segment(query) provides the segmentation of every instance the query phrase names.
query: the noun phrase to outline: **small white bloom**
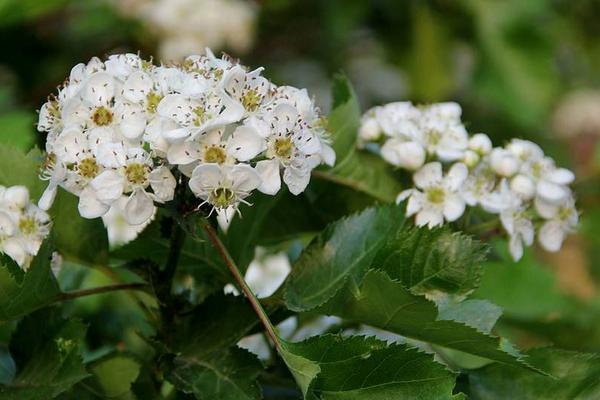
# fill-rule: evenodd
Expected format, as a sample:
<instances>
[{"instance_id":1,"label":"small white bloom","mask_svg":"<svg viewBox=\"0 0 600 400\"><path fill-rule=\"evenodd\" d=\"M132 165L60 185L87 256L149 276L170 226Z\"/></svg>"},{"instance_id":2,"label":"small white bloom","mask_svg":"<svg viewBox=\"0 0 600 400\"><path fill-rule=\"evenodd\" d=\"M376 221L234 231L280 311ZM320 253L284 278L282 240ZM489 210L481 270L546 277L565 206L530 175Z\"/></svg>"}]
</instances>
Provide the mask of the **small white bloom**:
<instances>
[{"instance_id":1,"label":"small white bloom","mask_svg":"<svg viewBox=\"0 0 600 400\"><path fill-rule=\"evenodd\" d=\"M546 220L541 227L538 234L538 241L545 250L553 252L560 250L563 242L567 234L574 232L575 228L578 223L578 213L575 207L575 201L570 195L562 204L557 205L546 203L540 199L536 199L535 206L538 213Z\"/></svg>"},{"instance_id":2,"label":"small white bloom","mask_svg":"<svg viewBox=\"0 0 600 400\"><path fill-rule=\"evenodd\" d=\"M518 157L514 154L506 149L500 148L494 148L490 154L490 165L493 170L499 175L503 177L510 177L519 171L520 166L520 162Z\"/></svg>"},{"instance_id":3,"label":"small white bloom","mask_svg":"<svg viewBox=\"0 0 600 400\"><path fill-rule=\"evenodd\" d=\"M408 198L407 211L407 216L416 215L416 225L421 226L426 225L430 228L443 224L444 220L453 221L459 218L465 210L465 202L459 193L460 188L467 178L468 170L464 164L458 162L452 166L444 178L442 171L442 165L438 162L433 162L425 165L413 175L416 188L403 191L397 198L397 203Z\"/></svg>"},{"instance_id":4,"label":"small white bloom","mask_svg":"<svg viewBox=\"0 0 600 400\"><path fill-rule=\"evenodd\" d=\"M412 141L405 141L395 138L391 138L385 142L381 149L381 154L384 159L391 164L409 170L417 170L424 164L426 156L425 150L419 143Z\"/></svg>"},{"instance_id":5,"label":"small white bloom","mask_svg":"<svg viewBox=\"0 0 600 400\"><path fill-rule=\"evenodd\" d=\"M492 143L488 135L481 133L477 133L470 138L468 145L469 149L481 155L485 155L489 153L492 149Z\"/></svg>"},{"instance_id":6,"label":"small white bloom","mask_svg":"<svg viewBox=\"0 0 600 400\"><path fill-rule=\"evenodd\" d=\"M135 239L153 220L156 210L154 209L152 217L141 224L137 225L132 225L127 222L125 215L125 208L128 203L128 198L124 196L112 204L108 212L101 217L107 230L109 243L111 247L115 247L123 245Z\"/></svg>"},{"instance_id":7,"label":"small white bloom","mask_svg":"<svg viewBox=\"0 0 600 400\"><path fill-rule=\"evenodd\" d=\"M190 188L195 195L204 200L204 203L209 203L217 213L225 213L228 208L233 207L236 211L240 202L248 204L244 199L250 195L252 191L258 188L261 184L261 180L259 175L255 169L246 164L239 164L232 166L213 164L201 164L195 168L189 181Z\"/></svg>"},{"instance_id":8,"label":"small white bloom","mask_svg":"<svg viewBox=\"0 0 600 400\"><path fill-rule=\"evenodd\" d=\"M515 261L517 261L523 256L523 244L530 246L533 244L534 236L534 229L533 224L526 211L522 206L517 208L509 208L502 211L500 217L503 226L509 236L509 251Z\"/></svg>"},{"instance_id":9,"label":"small white bloom","mask_svg":"<svg viewBox=\"0 0 600 400\"><path fill-rule=\"evenodd\" d=\"M510 182L510 188L513 192L521 197L525 201L532 200L536 193L536 188L535 184L532 179L522 174L518 174L512 178Z\"/></svg>"}]
</instances>

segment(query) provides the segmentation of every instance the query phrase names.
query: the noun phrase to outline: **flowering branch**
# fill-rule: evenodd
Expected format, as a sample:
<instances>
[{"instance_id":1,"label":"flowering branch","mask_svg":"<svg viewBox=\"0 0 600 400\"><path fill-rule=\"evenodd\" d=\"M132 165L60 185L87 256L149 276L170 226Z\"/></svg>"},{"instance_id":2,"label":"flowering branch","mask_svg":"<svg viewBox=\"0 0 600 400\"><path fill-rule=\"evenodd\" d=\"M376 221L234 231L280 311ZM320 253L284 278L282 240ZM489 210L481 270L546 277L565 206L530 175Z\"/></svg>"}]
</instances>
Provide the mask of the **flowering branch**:
<instances>
[{"instance_id":1,"label":"flowering branch","mask_svg":"<svg viewBox=\"0 0 600 400\"><path fill-rule=\"evenodd\" d=\"M56 302L70 300L83 297L117 291L126 290L140 290L145 291L148 287L148 285L144 283L127 283L125 284L115 284L98 287L93 288L74 291L63 293L57 297Z\"/></svg>"},{"instance_id":2,"label":"flowering branch","mask_svg":"<svg viewBox=\"0 0 600 400\"><path fill-rule=\"evenodd\" d=\"M206 224L204 228L212 244L218 252L221 257L232 274L235 280L250 303L270 338L273 342L278 350L280 349L280 342L273 326L259 301L245 281L242 275L229 254L226 248L219 238L216 232L210 225Z\"/></svg>"}]
</instances>

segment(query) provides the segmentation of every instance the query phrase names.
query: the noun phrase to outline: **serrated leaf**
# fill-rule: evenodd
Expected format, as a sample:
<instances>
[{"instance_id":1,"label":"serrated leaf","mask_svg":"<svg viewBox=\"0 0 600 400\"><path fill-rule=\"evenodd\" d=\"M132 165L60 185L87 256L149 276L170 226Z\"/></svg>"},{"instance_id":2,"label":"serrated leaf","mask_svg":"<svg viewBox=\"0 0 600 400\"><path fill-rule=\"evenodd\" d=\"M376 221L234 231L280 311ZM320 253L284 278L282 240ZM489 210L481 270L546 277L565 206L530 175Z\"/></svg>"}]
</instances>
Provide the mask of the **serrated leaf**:
<instances>
[{"instance_id":1,"label":"serrated leaf","mask_svg":"<svg viewBox=\"0 0 600 400\"><path fill-rule=\"evenodd\" d=\"M0 146L0 185L8 186L21 185L26 186L29 190L31 199L36 200L40 197L46 185L38 176L39 169L43 159L42 154L39 149L35 148L26 153L13 146L2 144Z\"/></svg>"},{"instance_id":2,"label":"serrated leaf","mask_svg":"<svg viewBox=\"0 0 600 400\"><path fill-rule=\"evenodd\" d=\"M23 275L22 279L17 280L9 271L5 266L0 266L0 321L7 321L22 316L47 305L55 301L60 293L60 289L50 267L50 262L52 251L50 243L47 240L42 246L38 254L33 260L27 272Z\"/></svg>"},{"instance_id":3,"label":"serrated leaf","mask_svg":"<svg viewBox=\"0 0 600 400\"><path fill-rule=\"evenodd\" d=\"M174 359L172 368L166 377L178 389L186 393L193 394L197 399L206 400L218 399L223 400L251 400L261 398L261 393L256 380L263 367L255 356L245 350L235 347L228 349L199 358L193 357L178 357Z\"/></svg>"},{"instance_id":4,"label":"serrated leaf","mask_svg":"<svg viewBox=\"0 0 600 400\"><path fill-rule=\"evenodd\" d=\"M312 338L300 343L285 343L284 348L286 361L295 375L302 389L306 399L422 399L453 399L452 391L455 384L454 375L439 364L433 361L433 357L402 345L395 344L388 346L383 342L373 338L356 337L344 338L339 336L328 335Z\"/></svg>"},{"instance_id":5,"label":"serrated leaf","mask_svg":"<svg viewBox=\"0 0 600 400\"><path fill-rule=\"evenodd\" d=\"M505 340L485 333L459 322L440 319L435 305L422 296L414 295L399 282L393 281L384 271L368 271L360 286L347 286L326 304L314 311L325 314L334 315L353 321L362 323L399 334L403 336L496 361L513 365L527 366L520 358L520 354Z\"/></svg>"},{"instance_id":6,"label":"serrated leaf","mask_svg":"<svg viewBox=\"0 0 600 400\"><path fill-rule=\"evenodd\" d=\"M490 333L499 318L502 314L502 308L485 300L470 299L460 302L448 302L446 303L436 302L439 312L438 319L443 320L447 320L461 322L476 329L485 333Z\"/></svg>"},{"instance_id":7,"label":"serrated leaf","mask_svg":"<svg viewBox=\"0 0 600 400\"><path fill-rule=\"evenodd\" d=\"M14 110L16 111L7 112L0 115L0 129L2 133L0 136L0 142L4 144L8 144L16 147L24 151L30 150L34 142L34 127L33 127L35 116L33 113L21 110Z\"/></svg>"},{"instance_id":8,"label":"serrated leaf","mask_svg":"<svg viewBox=\"0 0 600 400\"><path fill-rule=\"evenodd\" d=\"M430 229L426 227L418 228L410 226L405 228L398 221L398 228L379 251L372 263L374 267L386 271L391 278L401 282L415 293L429 293L438 291L457 296L463 296L469 293L478 286L482 272L482 264L485 254L485 247L469 237L459 233L453 233L448 229L444 228Z\"/></svg>"},{"instance_id":9,"label":"serrated leaf","mask_svg":"<svg viewBox=\"0 0 600 400\"><path fill-rule=\"evenodd\" d=\"M88 376L80 354L80 344L85 335L86 329L85 325L74 319L66 320L62 319L57 308L39 311L23 319L19 324L11 339L10 350L16 362L18 372L14 380L7 386L0 386L0 395L2 399L11 400L28 400L51 399L57 396Z\"/></svg>"},{"instance_id":10,"label":"serrated leaf","mask_svg":"<svg viewBox=\"0 0 600 400\"><path fill-rule=\"evenodd\" d=\"M500 400L509 399L536 400L541 399L564 400L571 400L596 399L600 398L600 355L579 353L549 348L531 350L527 353L531 362L549 372L553 377L544 376L521 368L498 364L491 364L483 368L469 372L468 377L471 398L478 400Z\"/></svg>"},{"instance_id":11,"label":"serrated leaf","mask_svg":"<svg viewBox=\"0 0 600 400\"><path fill-rule=\"evenodd\" d=\"M388 206L377 209L372 207L360 213L339 221L331 225L308 246L294 266L285 287L285 298L287 306L294 311L304 311L319 306L330 298L349 280L353 282L359 282L368 269L373 259L379 250L385 243L389 235L400 225L404 223L404 215L399 206Z\"/></svg>"},{"instance_id":12,"label":"serrated leaf","mask_svg":"<svg viewBox=\"0 0 600 400\"><path fill-rule=\"evenodd\" d=\"M97 390L107 398L118 400L133 400L135 398L131 392L131 384L137 379L139 372L140 364L131 358L123 355L115 355L96 362L91 368L92 375L90 385L92 384L100 390Z\"/></svg>"}]
</instances>

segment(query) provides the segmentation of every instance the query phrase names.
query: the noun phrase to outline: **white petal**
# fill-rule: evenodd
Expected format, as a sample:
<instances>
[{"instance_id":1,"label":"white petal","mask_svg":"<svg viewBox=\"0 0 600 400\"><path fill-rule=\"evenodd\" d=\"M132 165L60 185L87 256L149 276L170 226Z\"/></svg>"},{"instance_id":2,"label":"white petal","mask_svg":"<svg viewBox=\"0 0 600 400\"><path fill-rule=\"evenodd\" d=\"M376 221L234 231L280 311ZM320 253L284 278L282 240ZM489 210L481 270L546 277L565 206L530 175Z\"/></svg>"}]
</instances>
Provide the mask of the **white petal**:
<instances>
[{"instance_id":1,"label":"white petal","mask_svg":"<svg viewBox=\"0 0 600 400\"><path fill-rule=\"evenodd\" d=\"M29 202L29 193L28 189L24 186L18 185L20 186L15 186L9 187L5 190L4 195L4 201L11 207L21 208L25 208Z\"/></svg>"},{"instance_id":2,"label":"white petal","mask_svg":"<svg viewBox=\"0 0 600 400\"><path fill-rule=\"evenodd\" d=\"M217 221L222 231L226 233L234 217L236 212L236 208L234 206L230 206L224 209L217 209Z\"/></svg>"},{"instance_id":3,"label":"white petal","mask_svg":"<svg viewBox=\"0 0 600 400\"><path fill-rule=\"evenodd\" d=\"M534 201L534 205L536 210L542 217L546 219L550 219L554 218L557 214L559 210L559 205L551 204L538 197L536 197Z\"/></svg>"},{"instance_id":4,"label":"white petal","mask_svg":"<svg viewBox=\"0 0 600 400\"><path fill-rule=\"evenodd\" d=\"M517 235L511 235L509 239L509 251L513 259L513 260L517 261L520 260L523 254L523 245L521 240L519 236Z\"/></svg>"},{"instance_id":5,"label":"white petal","mask_svg":"<svg viewBox=\"0 0 600 400\"><path fill-rule=\"evenodd\" d=\"M446 220L451 222L456 220L462 216L465 210L465 202L459 195L447 193L444 200L444 206L443 213Z\"/></svg>"},{"instance_id":6,"label":"white petal","mask_svg":"<svg viewBox=\"0 0 600 400\"><path fill-rule=\"evenodd\" d=\"M397 205L415 193L418 193L418 191L414 189L407 189L398 194L396 200Z\"/></svg>"},{"instance_id":7,"label":"white petal","mask_svg":"<svg viewBox=\"0 0 600 400\"><path fill-rule=\"evenodd\" d=\"M196 167L189 182L190 189L197 195L201 195L218 187L219 187L224 178L221 168L216 164L201 164Z\"/></svg>"},{"instance_id":8,"label":"white petal","mask_svg":"<svg viewBox=\"0 0 600 400\"><path fill-rule=\"evenodd\" d=\"M406 216L409 217L419 212L423 207L424 201L424 197L422 193L415 190L408 200L406 211Z\"/></svg>"},{"instance_id":9,"label":"white petal","mask_svg":"<svg viewBox=\"0 0 600 400\"><path fill-rule=\"evenodd\" d=\"M243 162L250 160L266 149L266 142L254 129L244 126L239 126L232 134L227 146L228 153L238 160Z\"/></svg>"},{"instance_id":10,"label":"white petal","mask_svg":"<svg viewBox=\"0 0 600 400\"><path fill-rule=\"evenodd\" d=\"M91 103L95 106L107 106L114 96L115 90L115 81L112 75L105 72L98 72L91 76L86 83L83 95L83 98Z\"/></svg>"},{"instance_id":11,"label":"white petal","mask_svg":"<svg viewBox=\"0 0 600 400\"><path fill-rule=\"evenodd\" d=\"M139 225L145 223L153 216L155 207L151 198L144 190L138 188L129 198L125 206L124 213L125 220L132 225Z\"/></svg>"},{"instance_id":12,"label":"white petal","mask_svg":"<svg viewBox=\"0 0 600 400\"><path fill-rule=\"evenodd\" d=\"M124 147L122 143L105 143L97 146L97 149L95 153L98 163L108 168L118 168L124 166L126 162L126 152Z\"/></svg>"},{"instance_id":13,"label":"white petal","mask_svg":"<svg viewBox=\"0 0 600 400\"><path fill-rule=\"evenodd\" d=\"M8 213L0 211L0 235L5 236L13 236L16 230L16 226L15 224Z\"/></svg>"},{"instance_id":14,"label":"white petal","mask_svg":"<svg viewBox=\"0 0 600 400\"><path fill-rule=\"evenodd\" d=\"M510 189L517 194L527 201L532 199L535 195L536 187L534 182L528 177L522 174L518 174L511 179L510 184Z\"/></svg>"},{"instance_id":15,"label":"white petal","mask_svg":"<svg viewBox=\"0 0 600 400\"><path fill-rule=\"evenodd\" d=\"M445 181L446 187L452 191L457 191L464 183L468 175L468 169L465 164L461 163L455 163L450 169L447 174Z\"/></svg>"},{"instance_id":16,"label":"white petal","mask_svg":"<svg viewBox=\"0 0 600 400\"><path fill-rule=\"evenodd\" d=\"M176 165L184 165L189 164L197 160L193 157L190 151L191 146L193 146L195 142L182 141L184 142L174 143L170 145L167 151L167 158L170 163Z\"/></svg>"},{"instance_id":17,"label":"white petal","mask_svg":"<svg viewBox=\"0 0 600 400\"><path fill-rule=\"evenodd\" d=\"M549 221L544 223L540 229L538 235L538 240L541 246L546 250L551 252L555 252L560 250L563 241L565 237L565 233L561 226L560 222L556 221Z\"/></svg>"},{"instance_id":18,"label":"white petal","mask_svg":"<svg viewBox=\"0 0 600 400\"><path fill-rule=\"evenodd\" d=\"M550 181L556 184L561 185L567 185L573 182L575 178L575 176L572 171L564 168L557 168L548 173L546 178Z\"/></svg>"},{"instance_id":19,"label":"white petal","mask_svg":"<svg viewBox=\"0 0 600 400\"><path fill-rule=\"evenodd\" d=\"M165 166L162 166L157 168L150 172L149 177L149 181L155 195L158 199L164 202L173 200L174 195L174 191L177 183L174 177L169 168Z\"/></svg>"},{"instance_id":20,"label":"white petal","mask_svg":"<svg viewBox=\"0 0 600 400\"><path fill-rule=\"evenodd\" d=\"M122 90L124 98L135 103L141 103L146 101L148 94L153 90L153 82L150 76L146 72L140 71L134 71L125 81Z\"/></svg>"},{"instance_id":21,"label":"white petal","mask_svg":"<svg viewBox=\"0 0 600 400\"><path fill-rule=\"evenodd\" d=\"M91 181L89 185L94 191L97 200L105 204L110 205L122 196L124 188L124 177L116 171L112 170L108 170L103 172Z\"/></svg>"},{"instance_id":22,"label":"white petal","mask_svg":"<svg viewBox=\"0 0 600 400\"><path fill-rule=\"evenodd\" d=\"M414 174L413 177L415 184L418 188L423 189L427 188L431 186L436 183L439 183L442 179L442 167L441 163L437 162L432 162L425 165Z\"/></svg>"},{"instance_id":23,"label":"white petal","mask_svg":"<svg viewBox=\"0 0 600 400\"><path fill-rule=\"evenodd\" d=\"M128 139L135 139L141 137L146 127L147 122L145 112L139 105L120 105L117 111L120 117L120 121L119 126L121 134Z\"/></svg>"},{"instance_id":24,"label":"white petal","mask_svg":"<svg viewBox=\"0 0 600 400\"><path fill-rule=\"evenodd\" d=\"M47 188L44 191L41 197L38 202L38 205L41 209L46 211L50 209L56 197L57 191L57 186L53 184L49 184Z\"/></svg>"},{"instance_id":25,"label":"white petal","mask_svg":"<svg viewBox=\"0 0 600 400\"><path fill-rule=\"evenodd\" d=\"M25 249L22 242L15 238L5 238L0 244L0 251L4 253L14 260L18 265L22 267L26 267L28 257Z\"/></svg>"},{"instance_id":26,"label":"white petal","mask_svg":"<svg viewBox=\"0 0 600 400\"><path fill-rule=\"evenodd\" d=\"M557 204L566 198L569 194L568 190L564 187L545 180L538 181L537 190L537 195L546 201L552 204Z\"/></svg>"},{"instance_id":27,"label":"white petal","mask_svg":"<svg viewBox=\"0 0 600 400\"><path fill-rule=\"evenodd\" d=\"M292 194L297 195L304 191L308 185L310 178L310 170L289 167L284 170L283 179L287 186L289 190Z\"/></svg>"},{"instance_id":28,"label":"white petal","mask_svg":"<svg viewBox=\"0 0 600 400\"><path fill-rule=\"evenodd\" d=\"M415 222L417 226L423 226L427 225L430 228L444 224L443 223L443 214L439 211L431 209L423 209L417 213Z\"/></svg>"},{"instance_id":29,"label":"white petal","mask_svg":"<svg viewBox=\"0 0 600 400\"><path fill-rule=\"evenodd\" d=\"M261 179L259 173L255 169L248 165L244 164L236 164L231 170L230 174L230 178L232 181L232 189L237 192L248 193L259 187L261 183Z\"/></svg>"},{"instance_id":30,"label":"white petal","mask_svg":"<svg viewBox=\"0 0 600 400\"><path fill-rule=\"evenodd\" d=\"M336 154L332 147L329 145L325 143L321 143L321 157L324 163L329 166L332 167L334 166L336 159Z\"/></svg>"},{"instance_id":31,"label":"white petal","mask_svg":"<svg viewBox=\"0 0 600 400\"><path fill-rule=\"evenodd\" d=\"M79 194L79 200L78 209L81 216L85 218L91 219L99 217L105 214L109 209L109 205L99 201L95 192L89 185Z\"/></svg>"},{"instance_id":32,"label":"white petal","mask_svg":"<svg viewBox=\"0 0 600 400\"><path fill-rule=\"evenodd\" d=\"M275 195L279 191L281 186L281 182L279 164L278 160L272 159L274 160L266 160L258 161L255 168L259 174L261 178L261 185L257 188L261 192L270 195Z\"/></svg>"}]
</instances>

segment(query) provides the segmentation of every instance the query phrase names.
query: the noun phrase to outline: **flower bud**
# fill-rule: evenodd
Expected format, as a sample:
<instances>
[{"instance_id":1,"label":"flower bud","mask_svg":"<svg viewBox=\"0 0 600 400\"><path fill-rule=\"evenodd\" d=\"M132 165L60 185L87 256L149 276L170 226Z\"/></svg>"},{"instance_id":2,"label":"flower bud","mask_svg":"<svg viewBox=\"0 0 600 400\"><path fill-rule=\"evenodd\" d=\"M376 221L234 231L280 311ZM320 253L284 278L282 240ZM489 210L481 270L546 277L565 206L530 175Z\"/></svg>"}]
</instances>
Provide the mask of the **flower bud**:
<instances>
[{"instance_id":1,"label":"flower bud","mask_svg":"<svg viewBox=\"0 0 600 400\"><path fill-rule=\"evenodd\" d=\"M425 149L419 144L415 142L405 142L395 139L389 139L383 146L381 150L382 156L384 159L392 164L405 169L411 170L415 170L419 168L424 164L426 156Z\"/></svg>"},{"instance_id":2,"label":"flower bud","mask_svg":"<svg viewBox=\"0 0 600 400\"><path fill-rule=\"evenodd\" d=\"M472 168L476 166L479 162L480 158L478 153L472 150L466 150L464 155L463 162L467 167Z\"/></svg>"},{"instance_id":3,"label":"flower bud","mask_svg":"<svg viewBox=\"0 0 600 400\"><path fill-rule=\"evenodd\" d=\"M374 117L363 118L359 131L359 138L364 141L374 141L378 140L381 135L381 129L377 121Z\"/></svg>"},{"instance_id":4,"label":"flower bud","mask_svg":"<svg viewBox=\"0 0 600 400\"><path fill-rule=\"evenodd\" d=\"M520 196L524 200L529 200L533 198L536 191L536 187L534 183L531 179L524 175L518 174L511 179L510 184L510 190Z\"/></svg>"},{"instance_id":5,"label":"flower bud","mask_svg":"<svg viewBox=\"0 0 600 400\"><path fill-rule=\"evenodd\" d=\"M505 177L509 177L515 174L519 169L520 165L518 160L516 156L510 152L504 149L500 148L496 148L492 150L490 157L490 164L492 169L499 175Z\"/></svg>"},{"instance_id":6,"label":"flower bud","mask_svg":"<svg viewBox=\"0 0 600 400\"><path fill-rule=\"evenodd\" d=\"M469 149L482 155L488 154L492 149L492 143L490 139L487 135L482 133L479 133L472 136L469 141L468 145Z\"/></svg>"}]
</instances>

